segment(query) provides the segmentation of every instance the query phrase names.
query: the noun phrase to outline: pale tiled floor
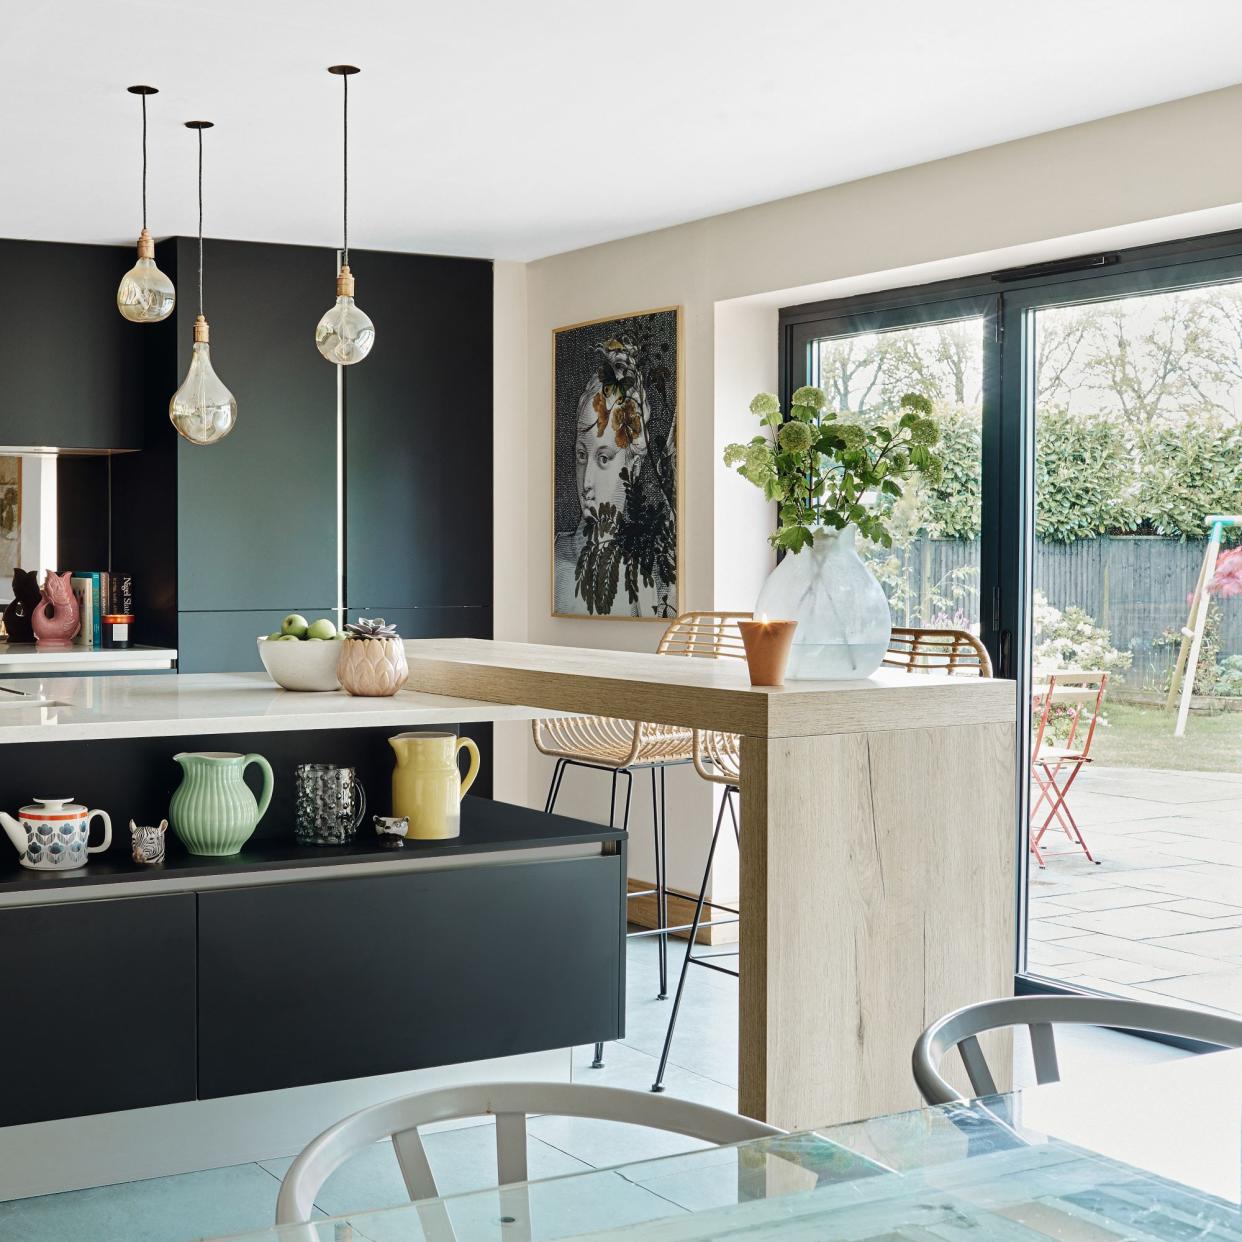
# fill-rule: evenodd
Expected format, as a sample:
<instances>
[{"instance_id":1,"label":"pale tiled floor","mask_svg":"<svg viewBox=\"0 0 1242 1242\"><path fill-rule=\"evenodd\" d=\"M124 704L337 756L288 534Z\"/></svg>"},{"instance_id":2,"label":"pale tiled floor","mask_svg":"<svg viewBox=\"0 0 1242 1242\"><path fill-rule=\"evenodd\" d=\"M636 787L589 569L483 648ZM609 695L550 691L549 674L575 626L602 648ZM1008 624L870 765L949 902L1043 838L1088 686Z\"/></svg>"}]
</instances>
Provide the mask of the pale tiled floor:
<instances>
[{"instance_id":1,"label":"pale tiled floor","mask_svg":"<svg viewBox=\"0 0 1242 1242\"><path fill-rule=\"evenodd\" d=\"M187 1242L192 1238L266 1228L272 1220L279 1180L291 1161L282 1159L0 1204L0 1240L13 1242ZM669 1093L726 1108L736 1107L736 981L704 969L690 977L666 1083ZM604 1123L548 1117L531 1121L530 1174L538 1178L690 1150L692 1141ZM589 1070L590 1048L575 1051L575 1077L581 1081L645 1090L652 1082L667 1019L668 1003L654 1000L654 942L643 940L629 942L627 1035L624 1041L608 1045L604 1070ZM407 1202L391 1150L381 1144L351 1161L328 1181L317 1204L328 1216ZM436 1177L445 1194L495 1185L494 1138L487 1124L427 1135L426 1143ZM1061 1066L1067 1080L1103 1064L1145 1064L1186 1054L1114 1032L1066 1029L1058 1038ZM660 1202L632 1187L617 1189L607 1204L599 1203L595 1185L583 1186L582 1230L597 1226L602 1218L617 1226L665 1214ZM1019 1084L1032 1081L1028 1049L1019 1040L1014 1074ZM371 1242L388 1242L386 1232Z\"/></svg>"},{"instance_id":2,"label":"pale tiled floor","mask_svg":"<svg viewBox=\"0 0 1242 1242\"><path fill-rule=\"evenodd\" d=\"M1031 865L1028 967L1032 972L1105 992L1242 1014L1242 775L1097 768L1084 769L1070 793L1069 803L1099 864L1094 866L1054 828L1044 839L1050 850L1045 871Z\"/></svg>"}]
</instances>

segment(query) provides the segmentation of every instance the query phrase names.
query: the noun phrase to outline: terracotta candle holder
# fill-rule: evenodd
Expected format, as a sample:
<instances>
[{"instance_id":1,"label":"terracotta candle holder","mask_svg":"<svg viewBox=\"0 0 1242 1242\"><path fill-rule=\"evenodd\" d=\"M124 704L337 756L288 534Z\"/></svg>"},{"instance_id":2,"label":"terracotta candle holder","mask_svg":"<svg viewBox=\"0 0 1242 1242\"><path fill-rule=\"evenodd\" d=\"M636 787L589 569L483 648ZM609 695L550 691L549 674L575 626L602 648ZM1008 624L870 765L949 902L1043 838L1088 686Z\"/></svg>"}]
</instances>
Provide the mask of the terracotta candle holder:
<instances>
[{"instance_id":1,"label":"terracotta candle holder","mask_svg":"<svg viewBox=\"0 0 1242 1242\"><path fill-rule=\"evenodd\" d=\"M797 622L793 620L764 620L737 621L741 631L752 686L783 686L784 675Z\"/></svg>"}]
</instances>

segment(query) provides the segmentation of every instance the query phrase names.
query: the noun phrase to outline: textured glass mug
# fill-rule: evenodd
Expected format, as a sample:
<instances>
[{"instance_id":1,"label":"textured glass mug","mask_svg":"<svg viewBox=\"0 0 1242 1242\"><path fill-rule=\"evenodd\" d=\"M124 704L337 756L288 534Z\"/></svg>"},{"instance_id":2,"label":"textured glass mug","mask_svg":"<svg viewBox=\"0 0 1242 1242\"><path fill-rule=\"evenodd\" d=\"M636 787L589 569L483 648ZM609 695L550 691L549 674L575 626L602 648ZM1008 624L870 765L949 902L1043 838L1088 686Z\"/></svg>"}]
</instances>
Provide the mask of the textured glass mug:
<instances>
[{"instance_id":1,"label":"textured glass mug","mask_svg":"<svg viewBox=\"0 0 1242 1242\"><path fill-rule=\"evenodd\" d=\"M339 845L351 843L366 812L366 795L354 769L327 764L303 764L297 766L295 774L295 841L303 845Z\"/></svg>"}]
</instances>

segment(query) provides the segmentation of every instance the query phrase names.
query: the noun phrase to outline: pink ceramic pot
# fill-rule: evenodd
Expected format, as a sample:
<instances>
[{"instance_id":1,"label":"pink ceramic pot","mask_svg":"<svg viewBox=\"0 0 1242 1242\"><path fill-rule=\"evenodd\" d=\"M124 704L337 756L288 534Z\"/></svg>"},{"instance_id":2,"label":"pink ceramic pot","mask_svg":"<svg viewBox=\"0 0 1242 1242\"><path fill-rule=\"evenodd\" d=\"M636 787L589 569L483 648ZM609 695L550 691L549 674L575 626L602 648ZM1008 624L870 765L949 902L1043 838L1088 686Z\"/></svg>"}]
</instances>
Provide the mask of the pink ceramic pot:
<instances>
[{"instance_id":1,"label":"pink ceramic pot","mask_svg":"<svg viewBox=\"0 0 1242 1242\"><path fill-rule=\"evenodd\" d=\"M44 647L68 647L80 630L79 606L71 588L71 571L59 575L49 569L43 589L41 602L35 607L32 619L32 626L37 644Z\"/></svg>"}]
</instances>

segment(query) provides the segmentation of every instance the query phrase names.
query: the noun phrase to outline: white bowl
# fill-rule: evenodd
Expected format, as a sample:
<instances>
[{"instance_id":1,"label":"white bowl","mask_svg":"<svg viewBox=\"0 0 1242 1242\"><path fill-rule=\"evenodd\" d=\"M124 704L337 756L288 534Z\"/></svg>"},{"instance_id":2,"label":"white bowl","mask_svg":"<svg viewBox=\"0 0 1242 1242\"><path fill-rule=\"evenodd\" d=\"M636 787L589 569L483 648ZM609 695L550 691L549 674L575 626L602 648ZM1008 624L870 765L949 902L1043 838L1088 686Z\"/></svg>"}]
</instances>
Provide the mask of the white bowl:
<instances>
[{"instance_id":1,"label":"white bowl","mask_svg":"<svg viewBox=\"0 0 1242 1242\"><path fill-rule=\"evenodd\" d=\"M341 640L318 640L278 641L261 635L257 640L259 653L266 671L279 686L292 691L328 692L341 689L336 673L341 647Z\"/></svg>"}]
</instances>

